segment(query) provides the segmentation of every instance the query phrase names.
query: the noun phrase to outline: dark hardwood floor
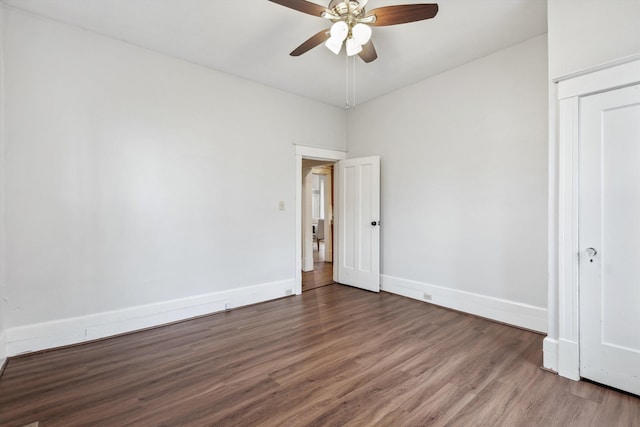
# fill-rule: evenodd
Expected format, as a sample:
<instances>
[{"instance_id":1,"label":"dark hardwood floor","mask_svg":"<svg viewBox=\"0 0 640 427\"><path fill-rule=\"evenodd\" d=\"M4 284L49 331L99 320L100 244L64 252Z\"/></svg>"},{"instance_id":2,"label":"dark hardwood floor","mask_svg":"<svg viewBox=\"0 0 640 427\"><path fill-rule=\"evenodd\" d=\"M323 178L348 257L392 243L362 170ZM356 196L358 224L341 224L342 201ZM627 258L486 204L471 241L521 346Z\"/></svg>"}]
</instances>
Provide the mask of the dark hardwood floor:
<instances>
[{"instance_id":1,"label":"dark hardwood floor","mask_svg":"<svg viewBox=\"0 0 640 427\"><path fill-rule=\"evenodd\" d=\"M306 291L334 283L333 276L333 264L330 262L325 262L323 254L324 252L325 242L320 242L320 250L317 250L315 244L313 249L314 269L308 272L302 272L302 292Z\"/></svg>"},{"instance_id":2,"label":"dark hardwood floor","mask_svg":"<svg viewBox=\"0 0 640 427\"><path fill-rule=\"evenodd\" d=\"M11 359L0 381L0 426L21 426L38 421L40 426L179 426L372 425L395 426L442 425L461 426L637 426L640 422L640 398L586 382L574 382L540 369L543 336L387 293L377 294L334 284L286 298L98 342Z\"/></svg>"},{"instance_id":3,"label":"dark hardwood floor","mask_svg":"<svg viewBox=\"0 0 640 427\"><path fill-rule=\"evenodd\" d=\"M333 264L331 263L319 261L321 262L314 262L314 269L311 271L302 273L302 290L303 292L334 283L333 276Z\"/></svg>"}]
</instances>

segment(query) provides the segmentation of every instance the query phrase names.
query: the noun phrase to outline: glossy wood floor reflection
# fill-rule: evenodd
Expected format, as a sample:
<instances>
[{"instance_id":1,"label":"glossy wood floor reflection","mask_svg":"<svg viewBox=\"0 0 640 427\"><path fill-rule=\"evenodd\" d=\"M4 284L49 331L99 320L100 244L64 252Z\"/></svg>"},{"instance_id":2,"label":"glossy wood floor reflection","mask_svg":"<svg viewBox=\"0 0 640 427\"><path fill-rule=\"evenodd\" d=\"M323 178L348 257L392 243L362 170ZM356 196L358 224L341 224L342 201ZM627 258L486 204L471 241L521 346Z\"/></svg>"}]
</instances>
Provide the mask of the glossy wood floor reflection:
<instances>
[{"instance_id":1,"label":"glossy wood floor reflection","mask_svg":"<svg viewBox=\"0 0 640 427\"><path fill-rule=\"evenodd\" d=\"M320 241L318 250L314 242L313 251L314 267L312 271L302 272L302 290L303 292L323 286L335 283L333 279L333 264L330 262L325 262L324 255L325 241Z\"/></svg>"},{"instance_id":2,"label":"glossy wood floor reflection","mask_svg":"<svg viewBox=\"0 0 640 427\"><path fill-rule=\"evenodd\" d=\"M543 336L387 293L376 294L334 284L287 298L99 342L10 360L0 383L0 426L22 426L39 420L41 426L207 426L350 425L416 426L423 425L484 426L633 426L640 421L640 399L586 382L573 382L540 369Z\"/></svg>"},{"instance_id":3,"label":"glossy wood floor reflection","mask_svg":"<svg viewBox=\"0 0 640 427\"><path fill-rule=\"evenodd\" d=\"M314 262L314 270L307 272L302 272L302 290L303 292L334 283L333 276L333 264L326 262Z\"/></svg>"}]
</instances>

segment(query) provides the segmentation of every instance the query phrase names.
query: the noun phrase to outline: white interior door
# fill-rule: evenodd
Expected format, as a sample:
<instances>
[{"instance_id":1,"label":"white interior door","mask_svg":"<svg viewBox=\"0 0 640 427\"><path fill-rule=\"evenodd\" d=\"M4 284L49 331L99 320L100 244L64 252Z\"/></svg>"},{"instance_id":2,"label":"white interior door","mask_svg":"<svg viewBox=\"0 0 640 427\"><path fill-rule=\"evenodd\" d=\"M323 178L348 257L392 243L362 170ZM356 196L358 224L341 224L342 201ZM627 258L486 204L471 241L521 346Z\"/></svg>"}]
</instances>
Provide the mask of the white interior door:
<instances>
[{"instance_id":1,"label":"white interior door","mask_svg":"<svg viewBox=\"0 0 640 427\"><path fill-rule=\"evenodd\" d=\"M580 376L640 395L640 84L582 98L580 106L579 234Z\"/></svg>"},{"instance_id":2,"label":"white interior door","mask_svg":"<svg viewBox=\"0 0 640 427\"><path fill-rule=\"evenodd\" d=\"M380 291L379 280L380 203L380 158L376 156L343 160L337 163L336 169L336 178L338 219L337 282L348 285L376 292Z\"/></svg>"}]
</instances>

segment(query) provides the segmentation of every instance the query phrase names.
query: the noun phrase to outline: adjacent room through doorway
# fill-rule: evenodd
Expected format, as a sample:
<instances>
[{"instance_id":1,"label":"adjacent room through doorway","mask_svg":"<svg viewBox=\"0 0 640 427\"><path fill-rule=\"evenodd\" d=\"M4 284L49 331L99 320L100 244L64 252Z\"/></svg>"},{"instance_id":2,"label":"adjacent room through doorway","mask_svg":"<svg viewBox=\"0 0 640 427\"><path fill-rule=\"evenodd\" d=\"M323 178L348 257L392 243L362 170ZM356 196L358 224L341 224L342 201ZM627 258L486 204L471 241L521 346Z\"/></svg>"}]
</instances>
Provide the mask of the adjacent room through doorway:
<instances>
[{"instance_id":1,"label":"adjacent room through doorway","mask_svg":"<svg viewBox=\"0 0 640 427\"><path fill-rule=\"evenodd\" d=\"M302 237L303 255L304 261L302 267L302 292L334 283L333 276L333 246L334 242L333 209L333 162L303 159L302 163L303 175L302 197L303 203L303 230Z\"/></svg>"}]
</instances>

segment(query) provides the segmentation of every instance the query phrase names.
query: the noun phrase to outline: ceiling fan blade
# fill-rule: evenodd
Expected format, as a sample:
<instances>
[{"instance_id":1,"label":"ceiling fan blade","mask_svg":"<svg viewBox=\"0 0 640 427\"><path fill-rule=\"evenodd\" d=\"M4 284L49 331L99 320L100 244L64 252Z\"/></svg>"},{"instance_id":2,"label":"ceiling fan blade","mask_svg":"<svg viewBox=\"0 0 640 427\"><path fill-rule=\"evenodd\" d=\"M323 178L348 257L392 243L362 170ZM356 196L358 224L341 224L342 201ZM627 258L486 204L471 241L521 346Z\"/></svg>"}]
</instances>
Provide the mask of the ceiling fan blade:
<instances>
[{"instance_id":1,"label":"ceiling fan blade","mask_svg":"<svg viewBox=\"0 0 640 427\"><path fill-rule=\"evenodd\" d=\"M295 10L312 15L320 17L323 12L327 11L326 7L304 0L268 0L270 1Z\"/></svg>"},{"instance_id":2,"label":"ceiling fan blade","mask_svg":"<svg viewBox=\"0 0 640 427\"><path fill-rule=\"evenodd\" d=\"M291 56L299 56L326 41L329 37L329 28L321 31L314 35L304 42L290 53Z\"/></svg>"},{"instance_id":3,"label":"ceiling fan blade","mask_svg":"<svg viewBox=\"0 0 640 427\"><path fill-rule=\"evenodd\" d=\"M376 18L375 22L371 23L372 26L386 26L407 23L433 18L438 12L438 4L412 4L408 5L401 5L381 7L372 10L367 13L367 17L375 14Z\"/></svg>"},{"instance_id":4,"label":"ceiling fan blade","mask_svg":"<svg viewBox=\"0 0 640 427\"><path fill-rule=\"evenodd\" d=\"M361 59L366 63L369 63L377 59L377 53L374 46L372 41L371 40L362 46L362 51L358 54Z\"/></svg>"}]
</instances>

